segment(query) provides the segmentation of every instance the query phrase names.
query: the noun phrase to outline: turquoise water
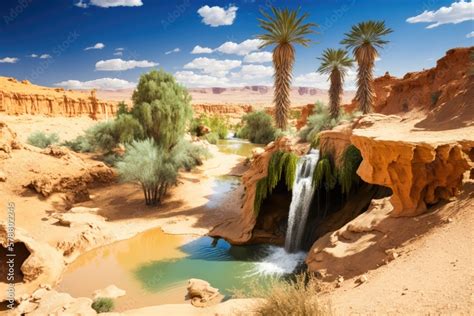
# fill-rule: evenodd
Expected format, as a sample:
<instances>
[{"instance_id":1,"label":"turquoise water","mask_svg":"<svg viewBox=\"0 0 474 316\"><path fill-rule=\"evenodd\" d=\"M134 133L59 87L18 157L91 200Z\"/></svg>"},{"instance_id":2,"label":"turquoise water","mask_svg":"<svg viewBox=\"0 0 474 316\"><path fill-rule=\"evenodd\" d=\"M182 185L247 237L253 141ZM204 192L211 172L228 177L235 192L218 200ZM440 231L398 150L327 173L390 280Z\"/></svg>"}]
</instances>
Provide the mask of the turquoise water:
<instances>
[{"instance_id":1,"label":"turquoise water","mask_svg":"<svg viewBox=\"0 0 474 316\"><path fill-rule=\"evenodd\" d=\"M186 257L182 258L155 261L145 263L133 271L135 277L148 292L157 292L169 289L185 282L191 278L196 278L208 281L213 287L217 287L221 293L228 295L232 293L231 289L237 289L244 292L248 289L251 278L257 278L261 281L265 280L269 277L262 275L255 275L255 263L267 255L268 246L232 246L223 240L219 240L217 243L213 244L213 239L209 237L203 237L194 240L181 246L180 250L186 254Z\"/></svg>"}]
</instances>

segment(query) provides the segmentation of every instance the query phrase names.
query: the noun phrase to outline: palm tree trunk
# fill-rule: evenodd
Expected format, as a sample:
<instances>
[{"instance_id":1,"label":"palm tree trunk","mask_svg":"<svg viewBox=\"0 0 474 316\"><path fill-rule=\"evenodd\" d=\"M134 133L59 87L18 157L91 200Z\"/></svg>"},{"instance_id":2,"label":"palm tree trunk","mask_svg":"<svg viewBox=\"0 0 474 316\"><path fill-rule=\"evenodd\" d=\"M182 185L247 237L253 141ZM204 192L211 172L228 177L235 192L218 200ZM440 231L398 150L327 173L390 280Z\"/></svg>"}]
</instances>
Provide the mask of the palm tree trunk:
<instances>
[{"instance_id":1,"label":"palm tree trunk","mask_svg":"<svg viewBox=\"0 0 474 316\"><path fill-rule=\"evenodd\" d=\"M358 89L357 87L356 99L359 103L359 109L365 114L372 112L373 106L374 93L373 82L373 70L375 58L377 53L373 47L369 46L362 46L356 53L356 58L359 66L358 70L357 81Z\"/></svg>"},{"instance_id":2,"label":"palm tree trunk","mask_svg":"<svg viewBox=\"0 0 474 316\"><path fill-rule=\"evenodd\" d=\"M331 118L338 119L340 112L340 107L342 90L342 79L341 72L336 68L334 68L331 73L330 78L330 87L329 91L330 105L330 114Z\"/></svg>"},{"instance_id":3,"label":"palm tree trunk","mask_svg":"<svg viewBox=\"0 0 474 316\"><path fill-rule=\"evenodd\" d=\"M274 75L274 92L275 114L276 127L284 131L288 128L288 118L291 104L290 97L292 74L295 56L294 47L290 44L283 44L275 47L273 54L273 63L275 72Z\"/></svg>"}]
</instances>

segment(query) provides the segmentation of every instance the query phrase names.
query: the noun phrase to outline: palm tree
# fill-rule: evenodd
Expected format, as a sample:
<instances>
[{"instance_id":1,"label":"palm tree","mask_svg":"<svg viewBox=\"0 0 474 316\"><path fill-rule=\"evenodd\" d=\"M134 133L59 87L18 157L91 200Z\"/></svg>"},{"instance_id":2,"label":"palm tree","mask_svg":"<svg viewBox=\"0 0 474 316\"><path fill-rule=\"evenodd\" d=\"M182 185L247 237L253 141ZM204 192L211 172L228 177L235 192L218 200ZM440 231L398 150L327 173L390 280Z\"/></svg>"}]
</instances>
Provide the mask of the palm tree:
<instances>
[{"instance_id":1,"label":"palm tree","mask_svg":"<svg viewBox=\"0 0 474 316\"><path fill-rule=\"evenodd\" d=\"M343 90L343 82L348 69L352 67L354 60L349 57L347 51L342 49L326 49L323 53L321 58L318 58L322 61L318 71L322 74L330 74L329 105L331 118L336 118L339 116L341 97Z\"/></svg>"},{"instance_id":2,"label":"palm tree","mask_svg":"<svg viewBox=\"0 0 474 316\"><path fill-rule=\"evenodd\" d=\"M289 110L291 105L290 100L290 86L292 78L292 72L295 59L295 51L294 44L299 44L307 47L311 41L306 36L314 32L312 28L317 25L313 23L304 23L308 16L308 14L299 15L299 10L279 9L272 7L271 10L272 15L263 11L261 12L265 19L259 19L260 27L267 32L258 36L263 43L260 48L275 45L273 52L274 80L274 89L275 117L277 127L283 130L287 129Z\"/></svg>"},{"instance_id":3,"label":"palm tree","mask_svg":"<svg viewBox=\"0 0 474 316\"><path fill-rule=\"evenodd\" d=\"M381 38L384 36L393 32L391 29L386 27L384 21L366 21L353 26L350 32L345 34L346 38L340 42L348 48L353 48L353 53L358 64L357 84L358 86L356 95L356 99L359 103L360 110L365 114L371 112L373 105L374 92L373 85L373 69L375 60L378 55L377 48L381 48L389 42Z\"/></svg>"}]
</instances>

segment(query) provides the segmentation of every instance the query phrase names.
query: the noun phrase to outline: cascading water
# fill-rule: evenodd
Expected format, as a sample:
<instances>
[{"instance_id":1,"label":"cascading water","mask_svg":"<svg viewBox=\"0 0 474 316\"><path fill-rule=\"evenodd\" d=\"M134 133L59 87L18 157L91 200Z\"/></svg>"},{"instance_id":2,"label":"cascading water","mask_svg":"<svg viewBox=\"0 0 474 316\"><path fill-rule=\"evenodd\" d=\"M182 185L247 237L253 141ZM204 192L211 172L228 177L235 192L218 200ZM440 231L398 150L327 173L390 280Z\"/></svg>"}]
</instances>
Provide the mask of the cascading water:
<instances>
[{"instance_id":1,"label":"cascading water","mask_svg":"<svg viewBox=\"0 0 474 316\"><path fill-rule=\"evenodd\" d=\"M285 250L291 253L299 250L300 249L310 207L315 190L313 183L313 174L319 158L319 151L313 149L305 156L300 158L297 165L297 170L295 180L292 191L292 199L288 219L288 225L285 242Z\"/></svg>"}]
</instances>

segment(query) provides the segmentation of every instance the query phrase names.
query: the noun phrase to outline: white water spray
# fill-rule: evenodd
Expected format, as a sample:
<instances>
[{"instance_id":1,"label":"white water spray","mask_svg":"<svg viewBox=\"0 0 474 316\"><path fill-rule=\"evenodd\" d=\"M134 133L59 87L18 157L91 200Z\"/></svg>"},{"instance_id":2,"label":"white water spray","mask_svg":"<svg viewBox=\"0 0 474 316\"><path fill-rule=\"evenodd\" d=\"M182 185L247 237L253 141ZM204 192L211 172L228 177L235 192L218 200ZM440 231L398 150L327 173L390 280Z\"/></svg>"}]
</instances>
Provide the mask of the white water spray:
<instances>
[{"instance_id":1,"label":"white water spray","mask_svg":"<svg viewBox=\"0 0 474 316\"><path fill-rule=\"evenodd\" d=\"M319 151L312 149L307 155L300 158L298 162L295 180L292 191L292 200L290 206L288 221L288 225L285 242L285 250L291 253L297 251L301 248L301 244L308 216L309 210L315 189L313 183L313 174L319 158Z\"/></svg>"}]
</instances>

